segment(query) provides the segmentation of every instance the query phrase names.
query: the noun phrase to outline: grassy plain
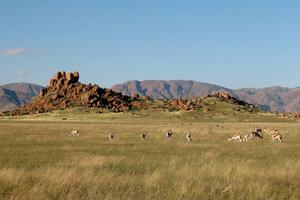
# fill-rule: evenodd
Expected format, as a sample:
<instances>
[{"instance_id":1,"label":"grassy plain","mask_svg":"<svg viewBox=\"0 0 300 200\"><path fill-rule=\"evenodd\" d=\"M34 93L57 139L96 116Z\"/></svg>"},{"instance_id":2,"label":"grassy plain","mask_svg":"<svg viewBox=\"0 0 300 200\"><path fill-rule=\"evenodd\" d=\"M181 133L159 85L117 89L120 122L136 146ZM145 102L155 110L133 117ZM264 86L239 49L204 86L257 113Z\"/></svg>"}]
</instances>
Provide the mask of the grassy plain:
<instances>
[{"instance_id":1,"label":"grassy plain","mask_svg":"<svg viewBox=\"0 0 300 200\"><path fill-rule=\"evenodd\" d=\"M0 199L107 199L240 199L300 199L300 125L298 121L282 119L273 115L263 114L239 114L225 111L216 113L188 112L173 112L153 111L130 113L97 113L90 110L72 109L68 110L30 116L14 117L5 117L0 120ZM283 144L272 143L270 136L265 135L263 141L253 141L246 143L227 143L227 137L239 133L246 133L258 127L263 128L267 127L279 129L283 136ZM172 141L165 141L165 132L171 128L175 133ZM75 128L80 130L80 137L70 137L65 134ZM193 143L187 143L184 138L188 130L193 133ZM114 132L116 137L114 141L108 141L107 135L110 130ZM140 141L139 134L142 130L148 134L145 141Z\"/></svg>"}]
</instances>

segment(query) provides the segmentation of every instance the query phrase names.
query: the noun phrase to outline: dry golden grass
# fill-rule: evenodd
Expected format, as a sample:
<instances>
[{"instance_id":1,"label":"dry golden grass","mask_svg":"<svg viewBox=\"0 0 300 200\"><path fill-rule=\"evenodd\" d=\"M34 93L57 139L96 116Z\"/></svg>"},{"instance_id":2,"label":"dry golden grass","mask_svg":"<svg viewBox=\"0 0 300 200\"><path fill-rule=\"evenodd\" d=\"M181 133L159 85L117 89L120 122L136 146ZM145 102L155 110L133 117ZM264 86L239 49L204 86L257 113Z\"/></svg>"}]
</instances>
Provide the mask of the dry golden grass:
<instances>
[{"instance_id":1,"label":"dry golden grass","mask_svg":"<svg viewBox=\"0 0 300 200\"><path fill-rule=\"evenodd\" d=\"M83 199L207 199L300 199L300 161L299 157L300 143L299 125L294 123L287 124L283 123L224 123L221 128L215 123L161 123L137 121L130 123L61 122L15 121L0 121L0 199L68 199L72 200ZM269 127L279 129L283 135L284 144L272 143L270 136L265 135L264 140L245 143L227 143L227 137L234 134L248 132L256 127ZM165 141L165 132L171 128L175 133L172 141ZM65 134L75 128L80 130L80 137L70 137ZM193 131L193 142L188 144L185 140L186 131ZM109 142L106 134L110 131L114 131L116 136L114 141ZM141 131L147 131L147 137L145 141L141 141L139 135Z\"/></svg>"}]
</instances>

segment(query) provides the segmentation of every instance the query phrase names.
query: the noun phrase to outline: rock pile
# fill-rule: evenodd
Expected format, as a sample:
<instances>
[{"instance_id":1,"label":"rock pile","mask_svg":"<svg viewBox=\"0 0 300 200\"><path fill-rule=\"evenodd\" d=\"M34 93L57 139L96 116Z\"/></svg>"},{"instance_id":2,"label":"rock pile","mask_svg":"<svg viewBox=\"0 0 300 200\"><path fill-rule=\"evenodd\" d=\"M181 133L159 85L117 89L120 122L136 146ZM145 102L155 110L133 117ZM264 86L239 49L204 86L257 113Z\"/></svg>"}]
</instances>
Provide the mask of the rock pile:
<instances>
[{"instance_id":1,"label":"rock pile","mask_svg":"<svg viewBox=\"0 0 300 200\"><path fill-rule=\"evenodd\" d=\"M300 118L300 112L296 112L292 113L283 113L282 116L284 118L293 118L297 119Z\"/></svg>"},{"instance_id":2,"label":"rock pile","mask_svg":"<svg viewBox=\"0 0 300 200\"><path fill-rule=\"evenodd\" d=\"M255 105L247 103L247 102L240 100L230 95L229 93L225 92L216 92L216 93L209 95L206 97L204 98L210 98L212 97L220 99L223 101L237 105L246 107L250 109L256 109Z\"/></svg>"},{"instance_id":3,"label":"rock pile","mask_svg":"<svg viewBox=\"0 0 300 200\"><path fill-rule=\"evenodd\" d=\"M104 108L109 109L114 112L121 112L129 110L131 107L131 102L132 98L113 91L109 89L103 89L97 85L85 84L79 82L79 73L77 72L69 73L71 72L57 72L48 82L47 87L41 90L39 95L30 103L21 107L13 112L12 115L30 114L48 112L48 111L65 109L71 107L81 107Z\"/></svg>"},{"instance_id":4,"label":"rock pile","mask_svg":"<svg viewBox=\"0 0 300 200\"><path fill-rule=\"evenodd\" d=\"M176 99L168 100L165 102L170 109L173 110L187 111L192 110L203 110L203 112L210 112L210 107L206 106L203 100L209 98L217 98L221 100L222 101L232 104L237 105L237 111L241 111L239 109L243 108L243 110L246 110L250 112L254 112L259 111L259 108L258 108L254 105L240 100L232 96L228 93L224 92L218 92L207 96L203 98L196 97L187 99Z\"/></svg>"},{"instance_id":5,"label":"rock pile","mask_svg":"<svg viewBox=\"0 0 300 200\"><path fill-rule=\"evenodd\" d=\"M174 99L167 101L170 108L176 110L185 111L194 110L198 110L202 108L203 108L203 103L201 99L202 98L191 98L189 99Z\"/></svg>"}]
</instances>

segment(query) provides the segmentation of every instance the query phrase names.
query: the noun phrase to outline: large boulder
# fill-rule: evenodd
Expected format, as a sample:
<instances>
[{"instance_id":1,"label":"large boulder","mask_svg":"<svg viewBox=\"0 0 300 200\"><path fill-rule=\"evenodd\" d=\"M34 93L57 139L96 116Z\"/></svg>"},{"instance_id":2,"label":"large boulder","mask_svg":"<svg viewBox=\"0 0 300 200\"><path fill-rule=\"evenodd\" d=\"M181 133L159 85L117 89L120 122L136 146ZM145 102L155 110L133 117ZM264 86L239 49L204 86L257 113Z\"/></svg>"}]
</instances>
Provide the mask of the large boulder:
<instances>
[{"instance_id":1,"label":"large boulder","mask_svg":"<svg viewBox=\"0 0 300 200\"><path fill-rule=\"evenodd\" d=\"M68 83L70 83L74 81L74 77L73 73L69 72L67 72L66 75L66 79Z\"/></svg>"},{"instance_id":2,"label":"large boulder","mask_svg":"<svg viewBox=\"0 0 300 200\"><path fill-rule=\"evenodd\" d=\"M75 83L79 81L79 76L80 78L79 74L80 73L76 71L74 72L73 73Z\"/></svg>"},{"instance_id":3,"label":"large boulder","mask_svg":"<svg viewBox=\"0 0 300 200\"><path fill-rule=\"evenodd\" d=\"M75 73L67 72L65 78L66 76L66 82L69 86L69 84L77 83L79 80L79 72L73 72Z\"/></svg>"},{"instance_id":4,"label":"large boulder","mask_svg":"<svg viewBox=\"0 0 300 200\"><path fill-rule=\"evenodd\" d=\"M57 81L61 79L63 76L61 72L57 72L54 76L53 79Z\"/></svg>"},{"instance_id":5,"label":"large boulder","mask_svg":"<svg viewBox=\"0 0 300 200\"><path fill-rule=\"evenodd\" d=\"M66 72L64 71L62 71L60 72L63 78L66 78Z\"/></svg>"}]
</instances>

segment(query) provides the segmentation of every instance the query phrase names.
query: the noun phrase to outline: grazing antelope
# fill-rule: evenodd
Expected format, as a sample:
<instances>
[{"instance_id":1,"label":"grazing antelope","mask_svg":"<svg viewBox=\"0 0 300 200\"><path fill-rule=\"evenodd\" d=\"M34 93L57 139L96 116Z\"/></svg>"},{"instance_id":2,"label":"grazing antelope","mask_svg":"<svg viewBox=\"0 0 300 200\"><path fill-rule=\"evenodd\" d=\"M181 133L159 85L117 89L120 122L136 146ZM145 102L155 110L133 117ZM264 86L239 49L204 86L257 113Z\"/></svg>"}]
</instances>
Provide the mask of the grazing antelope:
<instances>
[{"instance_id":1,"label":"grazing antelope","mask_svg":"<svg viewBox=\"0 0 300 200\"><path fill-rule=\"evenodd\" d=\"M166 134L166 140L171 140L172 138L173 133L170 129Z\"/></svg>"},{"instance_id":2,"label":"grazing antelope","mask_svg":"<svg viewBox=\"0 0 300 200\"><path fill-rule=\"evenodd\" d=\"M79 130L77 129L72 131L67 135L72 136L79 136L80 134L79 135Z\"/></svg>"},{"instance_id":3,"label":"grazing antelope","mask_svg":"<svg viewBox=\"0 0 300 200\"><path fill-rule=\"evenodd\" d=\"M247 134L243 136L243 141L247 141L246 142L254 137L253 136L251 133L247 133Z\"/></svg>"},{"instance_id":4,"label":"grazing antelope","mask_svg":"<svg viewBox=\"0 0 300 200\"><path fill-rule=\"evenodd\" d=\"M276 139L277 141L278 139L279 143L282 143L282 136L279 132L278 130L274 130L267 128L268 129L264 129L264 132L270 135L271 135L271 137L273 141L274 143Z\"/></svg>"},{"instance_id":5,"label":"grazing antelope","mask_svg":"<svg viewBox=\"0 0 300 200\"><path fill-rule=\"evenodd\" d=\"M259 128L258 129L257 127L256 132L262 134L263 132L263 130Z\"/></svg>"},{"instance_id":6,"label":"grazing antelope","mask_svg":"<svg viewBox=\"0 0 300 200\"><path fill-rule=\"evenodd\" d=\"M140 136L141 140L145 140L146 136L146 134L145 133L141 133Z\"/></svg>"},{"instance_id":7,"label":"grazing antelope","mask_svg":"<svg viewBox=\"0 0 300 200\"><path fill-rule=\"evenodd\" d=\"M256 129L256 131L254 132L247 133L247 134L243 136L243 141L247 141L246 142L250 139L256 138L257 139L263 139L263 136L261 135L262 133L262 129L258 129L260 128Z\"/></svg>"},{"instance_id":8,"label":"grazing antelope","mask_svg":"<svg viewBox=\"0 0 300 200\"><path fill-rule=\"evenodd\" d=\"M192 135L189 131L189 133L187 133L186 138L188 142L192 142Z\"/></svg>"},{"instance_id":9,"label":"grazing antelope","mask_svg":"<svg viewBox=\"0 0 300 200\"><path fill-rule=\"evenodd\" d=\"M114 137L113 133L110 133L108 136L109 141L113 141Z\"/></svg>"},{"instance_id":10,"label":"grazing antelope","mask_svg":"<svg viewBox=\"0 0 300 200\"><path fill-rule=\"evenodd\" d=\"M251 132L253 138L259 139L263 139L263 136L258 132Z\"/></svg>"},{"instance_id":11,"label":"grazing antelope","mask_svg":"<svg viewBox=\"0 0 300 200\"><path fill-rule=\"evenodd\" d=\"M228 142L235 141L237 141L242 142L242 138L241 135L235 135L233 136L228 138Z\"/></svg>"}]
</instances>

